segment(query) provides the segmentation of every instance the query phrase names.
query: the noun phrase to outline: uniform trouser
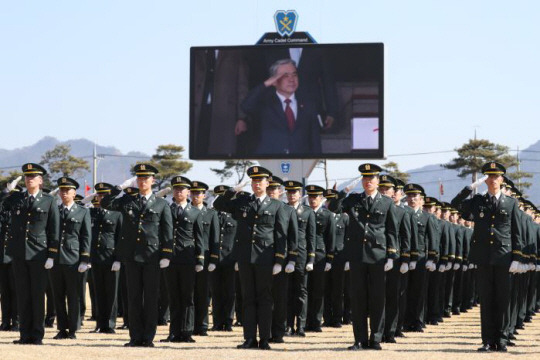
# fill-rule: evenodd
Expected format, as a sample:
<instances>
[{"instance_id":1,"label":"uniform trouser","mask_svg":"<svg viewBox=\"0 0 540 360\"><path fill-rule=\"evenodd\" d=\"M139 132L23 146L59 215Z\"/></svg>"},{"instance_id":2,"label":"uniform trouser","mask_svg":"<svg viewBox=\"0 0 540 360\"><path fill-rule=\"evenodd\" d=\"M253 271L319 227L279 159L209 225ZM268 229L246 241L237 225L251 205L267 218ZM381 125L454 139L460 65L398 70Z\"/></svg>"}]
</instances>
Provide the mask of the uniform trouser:
<instances>
[{"instance_id":1,"label":"uniform trouser","mask_svg":"<svg viewBox=\"0 0 540 360\"><path fill-rule=\"evenodd\" d=\"M210 275L210 280L212 292L212 304L213 322L214 326L220 328L224 326L232 326L235 306L235 275L234 264L217 264L216 268Z\"/></svg>"},{"instance_id":2,"label":"uniform trouser","mask_svg":"<svg viewBox=\"0 0 540 360\"><path fill-rule=\"evenodd\" d=\"M0 291L1 307L2 317L1 324L7 326L14 325L18 323L17 305L16 300L15 280L13 272L13 267L11 263L6 264L0 264Z\"/></svg>"},{"instance_id":3,"label":"uniform trouser","mask_svg":"<svg viewBox=\"0 0 540 360\"><path fill-rule=\"evenodd\" d=\"M84 316L86 312L86 293L88 278L88 271L87 271L79 275L79 297L78 295L79 301L79 310L80 322L82 323L84 319ZM79 326L80 328L80 323Z\"/></svg>"},{"instance_id":4,"label":"uniform trouser","mask_svg":"<svg viewBox=\"0 0 540 360\"><path fill-rule=\"evenodd\" d=\"M287 320L287 326L294 330L296 322L296 329L299 330L304 331L306 326L307 306L308 300L307 281L308 277L305 268L304 264L301 266L296 266L294 272L286 275L289 277L288 282L288 297Z\"/></svg>"},{"instance_id":5,"label":"uniform trouser","mask_svg":"<svg viewBox=\"0 0 540 360\"><path fill-rule=\"evenodd\" d=\"M307 316L306 327L310 329L321 327L323 313L325 280L325 260L315 263L314 268L311 272L308 273L308 297Z\"/></svg>"},{"instance_id":6,"label":"uniform trouser","mask_svg":"<svg viewBox=\"0 0 540 360\"><path fill-rule=\"evenodd\" d=\"M350 288L350 271L346 271L344 277L344 305L343 318L343 322L348 323L351 321L351 309Z\"/></svg>"},{"instance_id":7,"label":"uniform trouser","mask_svg":"<svg viewBox=\"0 0 540 360\"><path fill-rule=\"evenodd\" d=\"M463 284L463 278L464 272L461 270L461 266L460 269L456 271L455 270L454 281L453 291L452 308L455 312L456 311L460 310L462 303L463 296L462 292Z\"/></svg>"},{"instance_id":8,"label":"uniform trouser","mask_svg":"<svg viewBox=\"0 0 540 360\"><path fill-rule=\"evenodd\" d=\"M428 279L427 300L427 317L428 321L436 321L441 318L442 314L441 287L444 293L444 288L443 284L441 284L444 277L444 273L439 272L438 269L434 271L427 274Z\"/></svg>"},{"instance_id":9,"label":"uniform trouser","mask_svg":"<svg viewBox=\"0 0 540 360\"><path fill-rule=\"evenodd\" d=\"M81 290L82 274L78 272L78 264L67 265L61 264L55 264L51 270L50 273L57 316L57 329L63 331L69 330L70 333L75 333L80 327L80 302Z\"/></svg>"},{"instance_id":10,"label":"uniform trouser","mask_svg":"<svg viewBox=\"0 0 540 360\"><path fill-rule=\"evenodd\" d=\"M266 340L270 339L271 329L273 300L272 295L272 271L273 265L261 265L245 263L239 263L239 272L243 301L243 308L242 321L245 339L256 339L257 327L259 331L259 336L261 340Z\"/></svg>"},{"instance_id":11,"label":"uniform trouser","mask_svg":"<svg viewBox=\"0 0 540 360\"><path fill-rule=\"evenodd\" d=\"M405 322L408 327L415 326L420 326L424 324L424 313L426 296L427 276L427 269L425 268L426 260L424 259L417 260L416 269L409 272L409 285L407 293L407 313L405 318Z\"/></svg>"},{"instance_id":12,"label":"uniform trouser","mask_svg":"<svg viewBox=\"0 0 540 360\"><path fill-rule=\"evenodd\" d=\"M272 287L273 303L272 321L271 334L272 338L283 338L286 329L287 319L288 274L283 271L273 276L273 283Z\"/></svg>"},{"instance_id":13,"label":"uniform trouser","mask_svg":"<svg viewBox=\"0 0 540 360\"><path fill-rule=\"evenodd\" d=\"M507 334L513 333L517 324L518 305L519 293L518 289L520 280L519 274L511 274L510 293L510 297L509 310L510 316Z\"/></svg>"},{"instance_id":14,"label":"uniform trouser","mask_svg":"<svg viewBox=\"0 0 540 360\"><path fill-rule=\"evenodd\" d=\"M344 268L345 261L338 261L334 260L331 270L326 273L325 295L324 304L324 320L331 325L340 324L342 323L344 302L344 277L345 273Z\"/></svg>"},{"instance_id":15,"label":"uniform trouser","mask_svg":"<svg viewBox=\"0 0 540 360\"><path fill-rule=\"evenodd\" d=\"M523 274L519 274L520 279L519 284L518 293L519 291L518 299L517 322L518 325L523 325L526 315L526 307L528 288L529 273L525 273Z\"/></svg>"},{"instance_id":16,"label":"uniform trouser","mask_svg":"<svg viewBox=\"0 0 540 360\"><path fill-rule=\"evenodd\" d=\"M536 271L532 271L530 272L529 273L529 283L527 299L527 310L526 315L529 317L533 316L535 312L536 299L537 295L536 289L537 285L537 280L536 282L537 275Z\"/></svg>"},{"instance_id":17,"label":"uniform trouser","mask_svg":"<svg viewBox=\"0 0 540 360\"><path fill-rule=\"evenodd\" d=\"M540 273L537 272L536 279L536 294L537 292L536 300L535 311L538 311L540 308Z\"/></svg>"},{"instance_id":18,"label":"uniform trouser","mask_svg":"<svg viewBox=\"0 0 540 360\"><path fill-rule=\"evenodd\" d=\"M42 340L44 335L44 297L47 284L48 271L44 269L44 261L35 261L17 260L13 259L12 263L14 274L17 297L17 309L24 309L19 312L19 325L21 340L25 341L32 340Z\"/></svg>"},{"instance_id":19,"label":"uniform trouser","mask_svg":"<svg viewBox=\"0 0 540 360\"><path fill-rule=\"evenodd\" d=\"M92 269L92 274L94 287L94 291L96 298L96 328L101 329L114 329L116 325L116 321L118 304L117 299L118 289L119 271L111 272L112 262L107 262L105 263L93 264Z\"/></svg>"},{"instance_id":20,"label":"uniform trouser","mask_svg":"<svg viewBox=\"0 0 540 360\"><path fill-rule=\"evenodd\" d=\"M210 303L209 280L209 273L207 269L207 265L205 265L203 270L196 273L195 278L195 282L194 303L195 309L194 328L196 332L207 331L208 329L209 318L208 315L208 310Z\"/></svg>"},{"instance_id":21,"label":"uniform trouser","mask_svg":"<svg viewBox=\"0 0 540 360\"><path fill-rule=\"evenodd\" d=\"M167 283L166 276L166 269L160 269L160 286L158 304L158 323L165 323L169 320L170 316L169 303L169 299Z\"/></svg>"},{"instance_id":22,"label":"uniform trouser","mask_svg":"<svg viewBox=\"0 0 540 360\"><path fill-rule=\"evenodd\" d=\"M50 319L53 323L55 316L56 318L56 311L54 303L54 298L50 276L47 276L46 295L46 319Z\"/></svg>"},{"instance_id":23,"label":"uniform trouser","mask_svg":"<svg viewBox=\"0 0 540 360\"><path fill-rule=\"evenodd\" d=\"M235 271L235 308L236 320L241 323L242 321L243 303L240 277L239 272L240 271Z\"/></svg>"},{"instance_id":24,"label":"uniform trouser","mask_svg":"<svg viewBox=\"0 0 540 360\"><path fill-rule=\"evenodd\" d=\"M444 311L448 311L449 312L452 310L453 306L453 302L454 284L456 271L454 271L452 267L450 270L445 272L445 288L444 307Z\"/></svg>"},{"instance_id":25,"label":"uniform trouser","mask_svg":"<svg viewBox=\"0 0 540 360\"><path fill-rule=\"evenodd\" d=\"M506 345L508 340L509 316L510 295L511 283L511 275L508 270L509 266L478 265L478 279L479 277L478 287L480 299L481 324L482 342L485 344L501 344Z\"/></svg>"},{"instance_id":26,"label":"uniform trouser","mask_svg":"<svg viewBox=\"0 0 540 360\"><path fill-rule=\"evenodd\" d=\"M194 325L194 313L195 315L194 304L195 274L194 264L172 264L164 270L167 281L167 285L169 297L170 311L170 322L169 335L172 337L189 336L193 333Z\"/></svg>"},{"instance_id":27,"label":"uniform trouser","mask_svg":"<svg viewBox=\"0 0 540 360\"><path fill-rule=\"evenodd\" d=\"M97 319L97 310L98 304L97 306L96 298L94 282L94 274L93 267L87 271L87 277L88 287L91 303L91 314L92 318ZM81 316L85 315L81 312Z\"/></svg>"},{"instance_id":28,"label":"uniform trouser","mask_svg":"<svg viewBox=\"0 0 540 360\"><path fill-rule=\"evenodd\" d=\"M402 330L404 325L407 306L407 292L408 286L409 272L405 273L406 274L401 274L400 279L399 300L399 304L398 321L394 333Z\"/></svg>"},{"instance_id":29,"label":"uniform trouser","mask_svg":"<svg viewBox=\"0 0 540 360\"><path fill-rule=\"evenodd\" d=\"M350 262L352 317L355 342L359 342L366 343L368 339L368 331L367 320L369 315L371 334L369 338L372 342L381 343L384 327L385 295L385 289L386 285L384 268L384 264L367 264Z\"/></svg>"},{"instance_id":30,"label":"uniform trouser","mask_svg":"<svg viewBox=\"0 0 540 360\"><path fill-rule=\"evenodd\" d=\"M384 336L387 338L394 338L397 326L400 306L400 295L402 275L400 271L401 262L398 259L394 264L393 268L386 273L385 306L385 311Z\"/></svg>"},{"instance_id":31,"label":"uniform trouser","mask_svg":"<svg viewBox=\"0 0 540 360\"><path fill-rule=\"evenodd\" d=\"M160 279L160 269L158 263L149 263L125 262L126 269L129 309L129 331L131 341L138 342L152 342L155 336L157 325L158 299L158 295Z\"/></svg>"},{"instance_id":32,"label":"uniform trouser","mask_svg":"<svg viewBox=\"0 0 540 360\"><path fill-rule=\"evenodd\" d=\"M129 303L128 299L127 280L126 267L126 263L122 263L120 271L119 284L119 290L121 301L122 310L123 324L125 325L129 325Z\"/></svg>"}]
</instances>

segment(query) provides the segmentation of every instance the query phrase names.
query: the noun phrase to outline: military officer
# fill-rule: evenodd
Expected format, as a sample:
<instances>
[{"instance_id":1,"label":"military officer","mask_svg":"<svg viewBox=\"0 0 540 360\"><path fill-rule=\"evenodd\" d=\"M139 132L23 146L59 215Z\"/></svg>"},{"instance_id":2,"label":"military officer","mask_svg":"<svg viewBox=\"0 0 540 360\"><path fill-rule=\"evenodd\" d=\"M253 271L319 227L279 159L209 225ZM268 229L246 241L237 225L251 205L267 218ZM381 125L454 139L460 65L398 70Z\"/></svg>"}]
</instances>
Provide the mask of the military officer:
<instances>
[{"instance_id":1,"label":"military officer","mask_svg":"<svg viewBox=\"0 0 540 360\"><path fill-rule=\"evenodd\" d=\"M173 229L174 251L170 266L166 269L166 274L169 297L171 320L168 337L160 342L196 342L192 337L194 329L194 295L196 270L200 271L204 264L203 228L201 212L198 208L188 202L192 183L188 178L181 176L176 176L171 179L171 184L173 188L173 202L170 206L173 220Z\"/></svg>"},{"instance_id":2,"label":"military officer","mask_svg":"<svg viewBox=\"0 0 540 360\"><path fill-rule=\"evenodd\" d=\"M308 206L301 203L303 186L301 182L289 180L285 182L285 188L287 195L288 205L294 208L297 217L298 229L297 253L294 271L288 274L289 278L288 283L287 334L296 336L305 337L308 298L307 287L307 274L306 267L312 269L315 261L316 218L313 210Z\"/></svg>"},{"instance_id":3,"label":"military officer","mask_svg":"<svg viewBox=\"0 0 540 360\"><path fill-rule=\"evenodd\" d=\"M150 164L136 164L133 170L137 177L137 183L139 190L139 196L126 195L116 200L112 195L104 197L101 204L103 208L121 212L123 217L122 236L117 248L119 258L124 261L126 269L129 307L129 325L130 341L124 346L137 347L154 347L153 340L156 332L158 313L157 295L159 290L160 268L168 268L173 250L171 210L167 202L161 198L157 198L152 192L152 185L158 170Z\"/></svg>"},{"instance_id":4,"label":"military officer","mask_svg":"<svg viewBox=\"0 0 540 360\"><path fill-rule=\"evenodd\" d=\"M315 259L313 263L308 262L305 269L309 272L308 279L308 305L306 327L305 331L318 332L322 332L321 327L324 307L325 277L325 273L331 270L335 251L335 235L336 231L335 218L333 213L323 206L323 194L325 189L317 185L307 185L305 189L307 193L309 206L315 213L316 226L315 247Z\"/></svg>"},{"instance_id":5,"label":"military officer","mask_svg":"<svg viewBox=\"0 0 540 360\"><path fill-rule=\"evenodd\" d=\"M52 269L50 274L57 315L57 327L59 332L53 339L76 339L75 333L80 327L80 304L82 273L87 271L90 260L91 232L91 224L90 213L88 209L74 203L74 199L79 185L74 179L67 177L61 177L58 181L59 193L62 203L59 207L60 219L59 253L57 263Z\"/></svg>"},{"instance_id":6,"label":"military officer","mask_svg":"<svg viewBox=\"0 0 540 360\"><path fill-rule=\"evenodd\" d=\"M203 336L207 336L208 326L208 311L210 296L209 280L210 248L214 248L219 241L220 231L217 211L207 208L204 202L206 192L209 188L208 185L200 181L192 181L191 196L192 205L198 209L201 213L202 233L202 241L204 252L204 258L203 267L198 266L195 277L195 289L194 302L195 308L194 335Z\"/></svg>"},{"instance_id":7,"label":"military officer","mask_svg":"<svg viewBox=\"0 0 540 360\"><path fill-rule=\"evenodd\" d=\"M92 219L92 246L91 257L93 282L95 291L97 308L96 317L96 326L97 332L110 334L114 334L115 330L118 304L117 299L119 278L121 263L116 255L116 249L121 238L122 230L122 215L120 212L107 210L100 207L101 199L116 189L109 183L100 182L95 185L96 194L94 204L94 208L91 209Z\"/></svg>"},{"instance_id":8,"label":"military officer","mask_svg":"<svg viewBox=\"0 0 540 360\"><path fill-rule=\"evenodd\" d=\"M42 166L32 163L28 163L22 166L27 191L12 194L3 204L11 210L12 238L8 245L8 253L12 258L19 313L19 324L20 339L13 341L17 344L30 344L41 345L44 334L44 296L47 283L48 269L51 269L58 254L59 215L56 199L40 190L46 170Z\"/></svg>"},{"instance_id":9,"label":"military officer","mask_svg":"<svg viewBox=\"0 0 540 360\"><path fill-rule=\"evenodd\" d=\"M382 169L374 164L363 164L358 167L362 177L363 194L352 194L345 198L345 193L341 191L337 201L333 205L336 210L340 210L349 214L350 219L348 248L346 252L349 258L351 275L351 293L353 326L355 342L348 350L358 350L362 348L369 348L380 351L384 327L385 295L385 272L391 270L399 257L397 217L395 207L391 199L378 193L379 175ZM367 323L368 313L370 318L371 335L368 342L368 330Z\"/></svg>"},{"instance_id":10,"label":"military officer","mask_svg":"<svg viewBox=\"0 0 540 360\"><path fill-rule=\"evenodd\" d=\"M287 235L287 215L283 208L284 204L277 200L269 198L266 194L266 190L269 184L270 171L260 166L254 166L249 168L247 172L252 181L251 185L254 195L250 197L232 198L239 189L229 190L215 200L214 205L217 210L231 213L238 220L238 262L243 302L243 322L245 342L237 347L243 349L258 348L266 350L270 349L269 342L271 329L272 309L272 288L273 276L281 272L285 258ZM255 340L258 326L260 341Z\"/></svg>"},{"instance_id":11,"label":"military officer","mask_svg":"<svg viewBox=\"0 0 540 360\"><path fill-rule=\"evenodd\" d=\"M284 343L283 337L286 331L287 319L287 303L288 281L288 274L294 272L296 260L298 253L298 223L294 208L288 205L283 205L283 211L287 214L288 222L286 226L287 232L287 246L285 271L280 272L274 276L273 285L273 297L274 303L273 312L271 337L270 342L277 343ZM267 195L273 199L280 200L282 193L283 180L276 176L271 176L267 190Z\"/></svg>"},{"instance_id":12,"label":"military officer","mask_svg":"<svg viewBox=\"0 0 540 360\"><path fill-rule=\"evenodd\" d=\"M235 295L235 274L234 265L236 261L236 257L233 249L236 242L237 222L230 213L219 211L218 215L220 227L220 235L219 242L215 244L210 250L210 263L207 268L211 272L210 279L212 294L213 331L232 331L232 327L234 315ZM230 187L223 185L218 185L213 189L216 196L222 196Z\"/></svg>"},{"instance_id":13,"label":"military officer","mask_svg":"<svg viewBox=\"0 0 540 360\"><path fill-rule=\"evenodd\" d=\"M478 351L506 351L509 321L507 314L510 302L510 291L511 274L516 272L522 259L522 251L523 245L519 220L518 201L503 194L500 187L506 170L503 165L496 162L488 162L482 168L482 173L486 175L476 182L462 190L452 201L452 205L457 209L462 212L463 216L475 222L474 233L470 251L470 258L478 267L478 282L481 307L481 325L483 346ZM488 192L484 195L478 194L467 200L474 188L478 187L483 181L487 184Z\"/></svg>"}]
</instances>

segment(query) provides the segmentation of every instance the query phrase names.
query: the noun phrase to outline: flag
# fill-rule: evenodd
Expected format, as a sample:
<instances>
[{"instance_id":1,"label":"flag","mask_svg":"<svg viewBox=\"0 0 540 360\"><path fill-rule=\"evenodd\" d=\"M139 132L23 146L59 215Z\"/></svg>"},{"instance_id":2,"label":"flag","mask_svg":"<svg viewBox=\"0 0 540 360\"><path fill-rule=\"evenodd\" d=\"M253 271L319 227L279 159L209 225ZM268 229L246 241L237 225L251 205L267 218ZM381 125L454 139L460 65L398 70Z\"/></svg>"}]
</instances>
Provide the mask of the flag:
<instances>
[{"instance_id":1,"label":"flag","mask_svg":"<svg viewBox=\"0 0 540 360\"><path fill-rule=\"evenodd\" d=\"M443 184L444 183L440 182L439 192L441 196L444 195L444 189Z\"/></svg>"},{"instance_id":2,"label":"flag","mask_svg":"<svg viewBox=\"0 0 540 360\"><path fill-rule=\"evenodd\" d=\"M85 195L86 197L89 193L91 189L91 188L86 182L85 180Z\"/></svg>"},{"instance_id":3,"label":"flag","mask_svg":"<svg viewBox=\"0 0 540 360\"><path fill-rule=\"evenodd\" d=\"M337 190L337 182L335 182L333 186L333 190Z\"/></svg>"}]
</instances>

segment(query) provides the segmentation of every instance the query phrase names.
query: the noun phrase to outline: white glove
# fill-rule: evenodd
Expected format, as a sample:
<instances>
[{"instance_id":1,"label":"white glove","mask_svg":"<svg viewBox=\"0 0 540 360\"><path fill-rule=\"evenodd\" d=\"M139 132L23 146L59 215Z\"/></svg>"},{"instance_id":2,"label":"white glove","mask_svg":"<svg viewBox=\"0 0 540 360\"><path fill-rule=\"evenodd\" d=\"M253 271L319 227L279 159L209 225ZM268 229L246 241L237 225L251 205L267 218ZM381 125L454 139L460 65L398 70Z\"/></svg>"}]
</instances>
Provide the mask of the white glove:
<instances>
[{"instance_id":1,"label":"white glove","mask_svg":"<svg viewBox=\"0 0 540 360\"><path fill-rule=\"evenodd\" d=\"M197 272L201 272L204 268L204 266L202 265L195 265L195 271Z\"/></svg>"},{"instance_id":2,"label":"white glove","mask_svg":"<svg viewBox=\"0 0 540 360\"><path fill-rule=\"evenodd\" d=\"M331 263L327 263L326 262L324 271L326 272L330 271L332 267Z\"/></svg>"},{"instance_id":3,"label":"white glove","mask_svg":"<svg viewBox=\"0 0 540 360\"><path fill-rule=\"evenodd\" d=\"M462 265L462 269L464 273L465 272L468 270L468 266L466 265Z\"/></svg>"},{"instance_id":4,"label":"white glove","mask_svg":"<svg viewBox=\"0 0 540 360\"><path fill-rule=\"evenodd\" d=\"M127 189L125 188L129 187L133 186L136 182L137 177L135 176L131 178L126 180L121 184L118 187L122 190Z\"/></svg>"},{"instance_id":5,"label":"white glove","mask_svg":"<svg viewBox=\"0 0 540 360\"><path fill-rule=\"evenodd\" d=\"M408 272L409 270L409 264L405 263L402 263L400 267L400 273L404 274Z\"/></svg>"},{"instance_id":6,"label":"white glove","mask_svg":"<svg viewBox=\"0 0 540 360\"><path fill-rule=\"evenodd\" d=\"M97 194L98 193L93 193L89 195L84 198L80 201L82 204L86 204L91 202Z\"/></svg>"},{"instance_id":7,"label":"white glove","mask_svg":"<svg viewBox=\"0 0 540 360\"><path fill-rule=\"evenodd\" d=\"M536 268L536 272L539 272L540 270L540 265L536 265L535 268Z\"/></svg>"},{"instance_id":8,"label":"white glove","mask_svg":"<svg viewBox=\"0 0 540 360\"><path fill-rule=\"evenodd\" d=\"M409 264L409 270L412 271L416 269L416 266L417 262L415 261L411 261Z\"/></svg>"},{"instance_id":9,"label":"white glove","mask_svg":"<svg viewBox=\"0 0 540 360\"><path fill-rule=\"evenodd\" d=\"M475 189L481 185L481 184L485 182L488 177L486 174L485 176L484 176L475 182L470 185L471 189Z\"/></svg>"},{"instance_id":10,"label":"white glove","mask_svg":"<svg viewBox=\"0 0 540 360\"><path fill-rule=\"evenodd\" d=\"M448 270L452 269L452 263L447 263L445 269L445 271L450 271Z\"/></svg>"},{"instance_id":11,"label":"white glove","mask_svg":"<svg viewBox=\"0 0 540 360\"><path fill-rule=\"evenodd\" d=\"M521 264L517 261L512 261L510 266L509 271L510 273L514 274L518 273L520 265Z\"/></svg>"},{"instance_id":12,"label":"white glove","mask_svg":"<svg viewBox=\"0 0 540 360\"><path fill-rule=\"evenodd\" d=\"M156 192L155 196L158 197L162 198L164 197L172 191L171 187L167 187L163 189L157 192Z\"/></svg>"},{"instance_id":13,"label":"white glove","mask_svg":"<svg viewBox=\"0 0 540 360\"><path fill-rule=\"evenodd\" d=\"M81 262L78 267L78 272L83 273L87 271L88 267L87 263L83 262Z\"/></svg>"},{"instance_id":14,"label":"white glove","mask_svg":"<svg viewBox=\"0 0 540 360\"><path fill-rule=\"evenodd\" d=\"M385 272L391 270L393 267L393 260L391 259L387 259L387 261L384 266L384 270Z\"/></svg>"},{"instance_id":15,"label":"white glove","mask_svg":"<svg viewBox=\"0 0 540 360\"><path fill-rule=\"evenodd\" d=\"M348 193L354 189L358 183L359 181L360 183L362 176L355 178L344 188L344 192L347 193Z\"/></svg>"},{"instance_id":16,"label":"white glove","mask_svg":"<svg viewBox=\"0 0 540 360\"><path fill-rule=\"evenodd\" d=\"M59 187L56 188L49 193L49 195L54 196L58 193L59 189Z\"/></svg>"},{"instance_id":17,"label":"white glove","mask_svg":"<svg viewBox=\"0 0 540 360\"><path fill-rule=\"evenodd\" d=\"M453 271L454 270L456 271L460 269L460 265L459 263L455 263L453 267Z\"/></svg>"},{"instance_id":18,"label":"white glove","mask_svg":"<svg viewBox=\"0 0 540 360\"><path fill-rule=\"evenodd\" d=\"M430 271L434 271L435 264L434 264L432 260L428 260L425 265L426 269L428 269Z\"/></svg>"},{"instance_id":19,"label":"white glove","mask_svg":"<svg viewBox=\"0 0 540 360\"><path fill-rule=\"evenodd\" d=\"M92 267L92 264L90 263L87 264L87 268L89 271Z\"/></svg>"},{"instance_id":20,"label":"white glove","mask_svg":"<svg viewBox=\"0 0 540 360\"><path fill-rule=\"evenodd\" d=\"M251 182L251 178L249 178L245 180L237 185L233 188L235 192L239 192L240 191L247 185Z\"/></svg>"},{"instance_id":21,"label":"white glove","mask_svg":"<svg viewBox=\"0 0 540 360\"><path fill-rule=\"evenodd\" d=\"M165 258L163 259L161 259L159 263L160 268L167 268L170 264L170 260Z\"/></svg>"},{"instance_id":22,"label":"white glove","mask_svg":"<svg viewBox=\"0 0 540 360\"><path fill-rule=\"evenodd\" d=\"M54 260L52 258L48 258L45 263L44 268L48 270L52 268L54 264Z\"/></svg>"},{"instance_id":23,"label":"white glove","mask_svg":"<svg viewBox=\"0 0 540 360\"><path fill-rule=\"evenodd\" d=\"M347 261L344 266L344 271L349 271L350 269L350 263Z\"/></svg>"},{"instance_id":24,"label":"white glove","mask_svg":"<svg viewBox=\"0 0 540 360\"><path fill-rule=\"evenodd\" d=\"M295 264L293 261L289 261L285 268L285 272L287 273L291 273L294 272Z\"/></svg>"},{"instance_id":25,"label":"white glove","mask_svg":"<svg viewBox=\"0 0 540 360\"><path fill-rule=\"evenodd\" d=\"M282 270L282 265L280 264L274 264L272 272L273 275L275 275L279 274Z\"/></svg>"},{"instance_id":26,"label":"white glove","mask_svg":"<svg viewBox=\"0 0 540 360\"><path fill-rule=\"evenodd\" d=\"M308 263L306 266L306 271L311 272L309 271L313 271L313 267L314 269L313 263Z\"/></svg>"},{"instance_id":27,"label":"white glove","mask_svg":"<svg viewBox=\"0 0 540 360\"><path fill-rule=\"evenodd\" d=\"M111 270L112 272L116 272L120 270L121 266L121 263L118 261L114 261L112 265Z\"/></svg>"},{"instance_id":28,"label":"white glove","mask_svg":"<svg viewBox=\"0 0 540 360\"><path fill-rule=\"evenodd\" d=\"M237 271L239 271L239 266L237 261L234 266L235 271L239 272Z\"/></svg>"},{"instance_id":29,"label":"white glove","mask_svg":"<svg viewBox=\"0 0 540 360\"><path fill-rule=\"evenodd\" d=\"M208 266L208 272L212 272L216 269L216 265L214 263L210 263Z\"/></svg>"},{"instance_id":30,"label":"white glove","mask_svg":"<svg viewBox=\"0 0 540 360\"><path fill-rule=\"evenodd\" d=\"M10 193L13 189L15 189L18 183L22 178L22 176L18 176L18 177L14 179L14 180L7 184L7 189Z\"/></svg>"},{"instance_id":31,"label":"white glove","mask_svg":"<svg viewBox=\"0 0 540 360\"><path fill-rule=\"evenodd\" d=\"M446 271L446 266L441 264L442 265L439 265L438 271L441 272L441 273Z\"/></svg>"},{"instance_id":32,"label":"white glove","mask_svg":"<svg viewBox=\"0 0 540 360\"><path fill-rule=\"evenodd\" d=\"M534 263L529 263L529 271L534 271L536 267Z\"/></svg>"}]
</instances>

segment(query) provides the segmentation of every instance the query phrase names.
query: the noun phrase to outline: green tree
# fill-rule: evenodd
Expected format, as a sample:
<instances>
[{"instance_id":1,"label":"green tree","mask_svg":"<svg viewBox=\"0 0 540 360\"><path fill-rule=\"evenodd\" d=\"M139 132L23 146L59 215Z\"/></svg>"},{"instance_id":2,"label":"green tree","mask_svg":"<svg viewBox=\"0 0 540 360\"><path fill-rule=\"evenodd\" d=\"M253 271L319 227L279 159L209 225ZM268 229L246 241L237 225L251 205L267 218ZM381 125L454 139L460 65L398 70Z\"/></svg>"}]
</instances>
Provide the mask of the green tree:
<instances>
[{"instance_id":1,"label":"green tree","mask_svg":"<svg viewBox=\"0 0 540 360\"><path fill-rule=\"evenodd\" d=\"M136 163L148 163L156 167L159 172L155 177L155 182L158 189L165 187L170 183L170 179L174 176L184 174L192 168L193 164L183 159L184 146L169 144L158 146L155 154L151 157L150 161L139 161Z\"/></svg>"},{"instance_id":2,"label":"green tree","mask_svg":"<svg viewBox=\"0 0 540 360\"><path fill-rule=\"evenodd\" d=\"M523 193L524 191L532 186L532 183L527 181L523 181L523 179L527 179L533 177L532 173L524 172L520 170L517 170L511 173L507 173L507 177L511 179L513 181L515 186Z\"/></svg>"},{"instance_id":3,"label":"green tree","mask_svg":"<svg viewBox=\"0 0 540 360\"><path fill-rule=\"evenodd\" d=\"M509 149L507 146L496 144L484 139L471 139L460 147L455 149L459 156L455 158L449 163L441 165L448 169L454 169L459 171L458 176L462 178L472 175L474 182L476 179L476 174L480 172L482 167L485 163L493 161L501 163L507 168L512 167L517 165L517 159L513 156L509 155Z\"/></svg>"},{"instance_id":4,"label":"green tree","mask_svg":"<svg viewBox=\"0 0 540 360\"><path fill-rule=\"evenodd\" d=\"M243 181L246 174L247 169L256 164L249 160L226 160L222 169L218 169L212 168L210 169L218 176L222 182L236 175L237 183L239 183Z\"/></svg>"},{"instance_id":5,"label":"green tree","mask_svg":"<svg viewBox=\"0 0 540 360\"><path fill-rule=\"evenodd\" d=\"M387 163L382 165L383 169L385 169L386 173L393 177L401 180L405 183L409 182L410 175L409 173L400 171L399 168L398 164L395 162L389 162Z\"/></svg>"},{"instance_id":6,"label":"green tree","mask_svg":"<svg viewBox=\"0 0 540 360\"><path fill-rule=\"evenodd\" d=\"M90 170L90 166L88 162L82 158L76 157L71 154L71 146L67 144L60 144L43 154L40 164L48 169L48 177L44 177L44 187L52 188L57 186L50 181L51 178L55 180L63 176L79 179L84 177L85 173Z\"/></svg>"}]
</instances>

